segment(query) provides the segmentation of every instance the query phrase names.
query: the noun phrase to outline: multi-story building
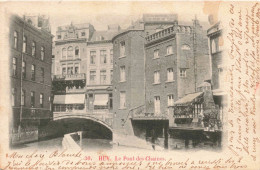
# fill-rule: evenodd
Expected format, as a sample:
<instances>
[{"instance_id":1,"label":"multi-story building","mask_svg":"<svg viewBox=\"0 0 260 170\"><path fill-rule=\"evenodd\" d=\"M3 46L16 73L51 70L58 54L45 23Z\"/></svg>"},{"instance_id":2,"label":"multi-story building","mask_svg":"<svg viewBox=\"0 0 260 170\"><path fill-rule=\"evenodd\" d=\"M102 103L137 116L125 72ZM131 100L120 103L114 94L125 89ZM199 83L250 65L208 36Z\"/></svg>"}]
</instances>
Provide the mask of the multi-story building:
<instances>
[{"instance_id":1,"label":"multi-story building","mask_svg":"<svg viewBox=\"0 0 260 170\"><path fill-rule=\"evenodd\" d=\"M52 39L53 37L50 32L49 19L44 16L29 16L22 18L13 15L10 19L10 71L12 91L12 107L13 109L12 120L10 124L10 130L11 144L21 143L36 140L38 139L38 126L45 123L51 119L51 110L50 112L51 105L50 101L51 91L51 73L52 51Z\"/></svg>"},{"instance_id":2,"label":"multi-story building","mask_svg":"<svg viewBox=\"0 0 260 170\"><path fill-rule=\"evenodd\" d=\"M95 113L109 113L113 107L111 82L113 74L113 53L112 36L120 30L120 26L116 25L109 25L107 30L103 31L96 31L91 24L80 24L74 25L72 24L68 26L58 27L56 34L55 48L54 53L55 57L53 61L54 68L53 79L54 105L54 115L62 114L65 112L90 114Z\"/></svg>"},{"instance_id":3,"label":"multi-story building","mask_svg":"<svg viewBox=\"0 0 260 170\"><path fill-rule=\"evenodd\" d=\"M90 40L94 32L94 28L90 23L73 25L72 22L70 25L64 26L58 26L56 33L56 38L54 50L54 57L55 55L53 66L54 64L53 81L53 86L54 98L53 102L54 106L54 113L65 112L70 112L74 111L81 112L85 112L86 110L85 93L86 89L87 59L87 53L86 42Z\"/></svg>"},{"instance_id":4,"label":"multi-story building","mask_svg":"<svg viewBox=\"0 0 260 170\"><path fill-rule=\"evenodd\" d=\"M124 128L130 131L127 133L131 133L132 128L130 123L124 124L130 118L129 115L130 110L140 106L144 105L144 30L127 30L117 35L112 39L113 43L114 56L113 83L113 99L114 103L113 107L114 113L113 128L118 130ZM121 127L125 125L129 127Z\"/></svg>"},{"instance_id":5,"label":"multi-story building","mask_svg":"<svg viewBox=\"0 0 260 170\"><path fill-rule=\"evenodd\" d=\"M222 27L221 22L217 22L219 23L215 23L212 27L207 30L207 32L209 43L209 47L211 63L211 69L212 76L211 74L212 86L213 98L216 105L218 106L220 119L221 120L223 121L223 111L225 107L224 99L226 95L224 88L224 84L225 80L224 73L226 69L225 65L225 61L222 56L223 50L223 46Z\"/></svg>"},{"instance_id":6,"label":"multi-story building","mask_svg":"<svg viewBox=\"0 0 260 170\"><path fill-rule=\"evenodd\" d=\"M146 90L145 100L146 112L150 113L156 117L169 117L170 119L174 116L172 110L175 102L190 93L194 93L202 82L209 79L209 61L206 32L202 28L196 18L191 25L178 25L177 23L167 28L150 35L146 37L145 48L146 55L145 64L145 75L146 79L145 84L145 92Z\"/></svg>"},{"instance_id":7,"label":"multi-story building","mask_svg":"<svg viewBox=\"0 0 260 170\"><path fill-rule=\"evenodd\" d=\"M87 42L86 50L87 52L87 65L86 69L87 77L86 85L87 101L87 109L91 112L93 111L98 112L102 112L104 109L112 111L113 107L112 90L113 68L113 50L112 37L120 30L120 26L116 25L109 25L108 30L104 31L95 31L90 41Z\"/></svg>"},{"instance_id":8,"label":"multi-story building","mask_svg":"<svg viewBox=\"0 0 260 170\"><path fill-rule=\"evenodd\" d=\"M134 22L129 28L125 30L113 37L114 62L113 73L113 86L114 114L113 127L115 130L124 129L125 133L129 133L133 134L133 126L130 120L134 114L143 112L145 101L145 36L157 32L162 29L166 28L177 23L177 15L173 14L144 14L141 20Z\"/></svg>"}]
</instances>

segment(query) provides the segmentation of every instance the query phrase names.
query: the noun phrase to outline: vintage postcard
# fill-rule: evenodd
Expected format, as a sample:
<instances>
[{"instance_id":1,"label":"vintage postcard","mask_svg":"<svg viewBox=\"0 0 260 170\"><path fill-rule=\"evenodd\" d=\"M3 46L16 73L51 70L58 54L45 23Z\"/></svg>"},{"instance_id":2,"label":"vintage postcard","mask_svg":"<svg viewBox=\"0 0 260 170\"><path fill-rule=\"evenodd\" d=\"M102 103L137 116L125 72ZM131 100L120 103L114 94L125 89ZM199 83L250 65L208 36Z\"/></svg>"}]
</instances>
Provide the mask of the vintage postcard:
<instances>
[{"instance_id":1,"label":"vintage postcard","mask_svg":"<svg viewBox=\"0 0 260 170\"><path fill-rule=\"evenodd\" d=\"M48 169L52 170L61 169L71 170L84 169L147 169L153 170L164 169L260 169L260 35L260 2L224 1L76 1L37 1L25 2L0 2L1 23L0 60L0 127L1 132L0 157L0 169Z\"/></svg>"}]
</instances>

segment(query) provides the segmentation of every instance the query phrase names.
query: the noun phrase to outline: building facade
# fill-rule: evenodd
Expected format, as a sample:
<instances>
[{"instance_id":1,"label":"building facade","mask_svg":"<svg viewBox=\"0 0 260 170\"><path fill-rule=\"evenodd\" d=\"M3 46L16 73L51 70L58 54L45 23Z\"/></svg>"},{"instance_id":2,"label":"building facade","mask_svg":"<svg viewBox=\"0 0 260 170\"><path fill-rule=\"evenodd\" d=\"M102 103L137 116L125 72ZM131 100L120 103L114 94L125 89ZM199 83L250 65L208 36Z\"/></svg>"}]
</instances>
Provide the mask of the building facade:
<instances>
[{"instance_id":1,"label":"building facade","mask_svg":"<svg viewBox=\"0 0 260 170\"><path fill-rule=\"evenodd\" d=\"M109 112L112 112L113 105L112 94L112 87L111 83L113 74L113 53L112 36L120 30L120 26L116 25L109 25L107 30L103 31L96 31L91 24L72 24L68 26L58 27L56 34L56 38L53 63L54 67L53 79L54 105L54 113L58 116L62 114L72 113L91 114L96 114L95 116L103 116L100 114L105 114L110 115Z\"/></svg>"},{"instance_id":2,"label":"building facade","mask_svg":"<svg viewBox=\"0 0 260 170\"><path fill-rule=\"evenodd\" d=\"M191 25L179 25L176 23L172 26L157 32L146 37L145 50L146 54L145 65L145 75L146 79L145 84L145 89L146 93L145 100L146 112L156 116L169 117L170 120L173 116L173 108L175 101L187 95L188 94L196 92L199 85L209 78L209 60L206 33L199 24L198 20L195 19ZM170 126L172 126L172 122L170 122Z\"/></svg>"},{"instance_id":3,"label":"building facade","mask_svg":"<svg viewBox=\"0 0 260 170\"><path fill-rule=\"evenodd\" d=\"M146 55L145 46L145 36L146 36L159 31L177 23L177 15L173 14L143 14L143 18L133 23L129 28L125 30L113 37L114 62L113 71L113 83L114 117L114 122L113 127L117 130L123 129L126 131L124 133L132 134L137 132L133 132L133 122L129 121L134 119L136 114L144 114L145 110L144 110L146 90L145 83L146 79L145 70Z\"/></svg>"},{"instance_id":4,"label":"building facade","mask_svg":"<svg viewBox=\"0 0 260 170\"><path fill-rule=\"evenodd\" d=\"M90 24L77 24L75 25L71 23L70 25L58 27L56 33L56 38L54 50L54 64L53 82L53 86L54 98L53 102L54 106L53 108L55 114L66 112L85 112L86 110L85 94L86 88L86 80L87 71L86 73L87 65L87 56L86 41L90 40L90 39L94 32L94 27Z\"/></svg>"},{"instance_id":5,"label":"building facade","mask_svg":"<svg viewBox=\"0 0 260 170\"><path fill-rule=\"evenodd\" d=\"M225 99L226 97L225 89L225 84L226 80L224 74L226 70L225 61L223 57L223 39L222 35L223 33L221 21L217 23L215 23L212 27L207 30L208 39L209 43L209 47L211 63L211 73L212 87L213 97L214 101L218 108L218 112L219 118L223 123L223 113L226 107Z\"/></svg>"},{"instance_id":6,"label":"building facade","mask_svg":"<svg viewBox=\"0 0 260 170\"><path fill-rule=\"evenodd\" d=\"M21 18L17 16L12 16L10 19L10 74L12 90L12 101L11 101L13 110L12 119L10 125L10 130L11 144L33 141L38 139L38 126L47 122L52 118L51 111L51 105L50 101L51 93L51 73L52 51L52 39L53 37L50 32L49 19L43 16L33 16Z\"/></svg>"},{"instance_id":7,"label":"building facade","mask_svg":"<svg viewBox=\"0 0 260 170\"><path fill-rule=\"evenodd\" d=\"M107 110L112 113L113 105L112 89L113 69L113 45L111 40L114 35L120 31L120 25L109 25L107 31L95 31L90 41L87 42L87 57L88 55L87 62L87 87L86 91L87 97L87 107L90 112L103 112Z\"/></svg>"}]
</instances>

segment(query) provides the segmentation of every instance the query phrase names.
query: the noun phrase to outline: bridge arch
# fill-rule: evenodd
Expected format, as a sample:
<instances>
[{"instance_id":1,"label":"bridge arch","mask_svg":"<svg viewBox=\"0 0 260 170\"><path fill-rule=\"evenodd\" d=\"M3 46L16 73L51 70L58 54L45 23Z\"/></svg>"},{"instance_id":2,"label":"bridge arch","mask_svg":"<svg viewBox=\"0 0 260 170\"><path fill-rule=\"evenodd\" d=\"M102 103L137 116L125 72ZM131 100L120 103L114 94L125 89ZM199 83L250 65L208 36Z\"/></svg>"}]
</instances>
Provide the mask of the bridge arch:
<instances>
[{"instance_id":1,"label":"bridge arch","mask_svg":"<svg viewBox=\"0 0 260 170\"><path fill-rule=\"evenodd\" d=\"M83 131L87 138L98 139L107 139L112 140L113 135L112 122L109 124L100 118L94 117L90 115L85 115L69 114L71 115L65 114L67 115L63 115L55 116L48 124L44 125L39 128L39 139L42 138L42 139L51 138L62 137L66 134L76 132Z\"/></svg>"},{"instance_id":2,"label":"bridge arch","mask_svg":"<svg viewBox=\"0 0 260 170\"><path fill-rule=\"evenodd\" d=\"M113 130L111 126L107 123L93 116L85 115L77 115L73 114L71 115L64 115L56 117L52 120L56 121L66 119L85 119L93 121L98 123L102 125L111 131L112 134L113 132Z\"/></svg>"}]
</instances>

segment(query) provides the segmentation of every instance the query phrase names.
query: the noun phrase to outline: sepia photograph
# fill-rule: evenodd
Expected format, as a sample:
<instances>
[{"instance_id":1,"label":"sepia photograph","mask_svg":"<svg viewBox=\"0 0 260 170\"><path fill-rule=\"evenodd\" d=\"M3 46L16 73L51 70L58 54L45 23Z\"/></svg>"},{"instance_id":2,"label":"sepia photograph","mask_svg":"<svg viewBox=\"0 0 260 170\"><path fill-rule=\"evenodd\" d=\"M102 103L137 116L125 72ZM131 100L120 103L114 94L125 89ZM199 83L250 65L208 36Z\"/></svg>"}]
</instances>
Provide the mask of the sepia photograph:
<instances>
[{"instance_id":1,"label":"sepia photograph","mask_svg":"<svg viewBox=\"0 0 260 170\"><path fill-rule=\"evenodd\" d=\"M250 165L242 162L251 158L259 169L259 148L260 143L259 130L259 116L257 110L259 103L260 62L259 49L259 32L260 6L257 2L243 3L238 1L233 4L215 1L195 2L175 1L163 2L153 1L133 2L129 1L63 2L42 2L6 2L1 9L5 23L3 30L6 60L1 61L1 87L6 98L1 98L8 113L0 113L6 118L1 131L7 134L5 139L6 153L1 149L1 162L8 162L0 167L4 169L122 169L120 162L133 162L123 169L245 169L250 169ZM210 161L199 160L196 166L192 164L193 153L199 153L208 159L206 154L220 157ZM154 153L147 156L135 155L136 151L144 153ZM174 156L181 155L178 162L171 162ZM72 160L78 157L80 161L75 164ZM98 162L117 162L112 165ZM95 157L89 153L98 153ZM59 157L69 160L61 161ZM39 159L34 162L31 158ZM228 157L233 153L235 157ZM113 157L108 155L113 152Z\"/></svg>"}]
</instances>

